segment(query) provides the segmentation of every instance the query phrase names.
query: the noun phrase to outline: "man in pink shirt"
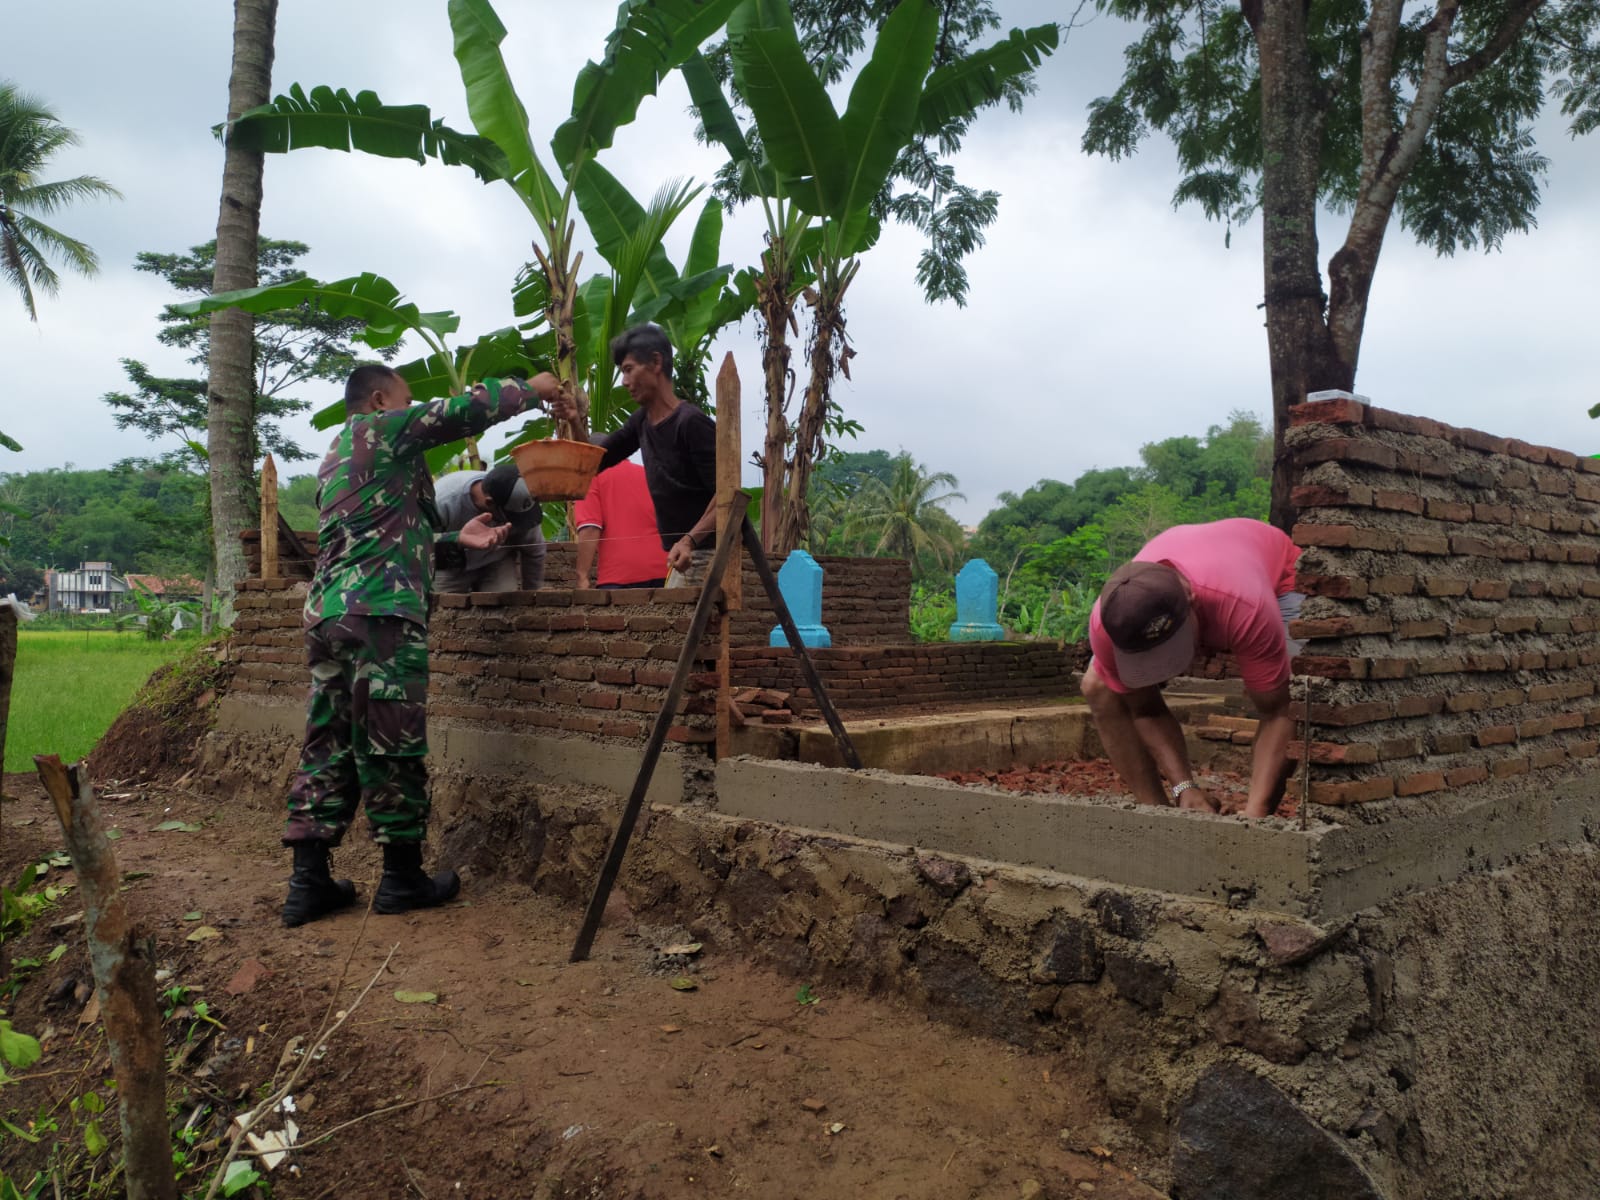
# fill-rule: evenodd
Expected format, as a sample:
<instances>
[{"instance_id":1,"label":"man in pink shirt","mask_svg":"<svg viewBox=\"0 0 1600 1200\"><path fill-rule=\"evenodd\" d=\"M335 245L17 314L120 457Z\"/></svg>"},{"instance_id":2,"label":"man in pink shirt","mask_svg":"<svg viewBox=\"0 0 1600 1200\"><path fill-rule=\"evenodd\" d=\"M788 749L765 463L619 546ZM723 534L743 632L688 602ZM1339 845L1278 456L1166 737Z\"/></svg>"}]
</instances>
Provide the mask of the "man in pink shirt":
<instances>
[{"instance_id":1,"label":"man in pink shirt","mask_svg":"<svg viewBox=\"0 0 1600 1200\"><path fill-rule=\"evenodd\" d=\"M1267 816L1277 807L1290 767L1286 754L1296 726L1290 709L1290 661L1300 646L1287 638L1287 621L1297 617L1302 596L1295 590L1295 565L1300 550L1279 529L1255 520L1236 518L1199 525L1176 526L1156 536L1108 581L1090 616L1090 640L1093 657L1080 685L1110 759L1138 801L1216 812L1216 805L1195 783L1181 726L1163 702L1160 686L1189 667L1198 649L1233 654L1247 693L1259 715L1245 817Z\"/></svg>"}]
</instances>

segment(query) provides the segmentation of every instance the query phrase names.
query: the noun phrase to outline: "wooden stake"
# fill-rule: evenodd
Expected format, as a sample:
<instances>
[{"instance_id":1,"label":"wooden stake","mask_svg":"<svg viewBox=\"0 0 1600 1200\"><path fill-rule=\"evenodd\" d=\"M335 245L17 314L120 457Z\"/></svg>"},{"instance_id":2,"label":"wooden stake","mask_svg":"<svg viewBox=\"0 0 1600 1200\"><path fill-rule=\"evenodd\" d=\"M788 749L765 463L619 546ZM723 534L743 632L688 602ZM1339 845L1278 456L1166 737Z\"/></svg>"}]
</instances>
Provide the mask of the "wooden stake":
<instances>
[{"instance_id":1,"label":"wooden stake","mask_svg":"<svg viewBox=\"0 0 1600 1200\"><path fill-rule=\"evenodd\" d=\"M34 757L39 776L54 803L77 878L90 960L117 1085L128 1200L177 1200L166 1106L164 1044L156 998L154 940L130 922L120 891L121 875L110 843L106 837L92 789L81 764L68 768L54 755Z\"/></svg>"},{"instance_id":2,"label":"wooden stake","mask_svg":"<svg viewBox=\"0 0 1600 1200\"><path fill-rule=\"evenodd\" d=\"M740 414L741 386L733 355L728 352L716 378L717 475L716 492L718 499L717 546L725 540L740 541L739 531L745 520L744 495L739 489L742 452ZM719 581L723 598L719 645L715 757L720 760L731 754L731 671L732 613L742 608L742 576L740 555L736 546Z\"/></svg>"},{"instance_id":3,"label":"wooden stake","mask_svg":"<svg viewBox=\"0 0 1600 1200\"><path fill-rule=\"evenodd\" d=\"M719 541L710 569L706 575L676 669L648 739L644 755L590 900L579 935L569 957L569 962L580 962L587 958L622 861L668 731L675 715L709 620L718 590L718 584L738 539L730 537Z\"/></svg>"},{"instance_id":4,"label":"wooden stake","mask_svg":"<svg viewBox=\"0 0 1600 1200\"><path fill-rule=\"evenodd\" d=\"M260 579L280 578L278 546L279 531L278 484L276 467L272 456L269 452L265 457L261 471L259 532L260 538L261 564Z\"/></svg>"}]
</instances>

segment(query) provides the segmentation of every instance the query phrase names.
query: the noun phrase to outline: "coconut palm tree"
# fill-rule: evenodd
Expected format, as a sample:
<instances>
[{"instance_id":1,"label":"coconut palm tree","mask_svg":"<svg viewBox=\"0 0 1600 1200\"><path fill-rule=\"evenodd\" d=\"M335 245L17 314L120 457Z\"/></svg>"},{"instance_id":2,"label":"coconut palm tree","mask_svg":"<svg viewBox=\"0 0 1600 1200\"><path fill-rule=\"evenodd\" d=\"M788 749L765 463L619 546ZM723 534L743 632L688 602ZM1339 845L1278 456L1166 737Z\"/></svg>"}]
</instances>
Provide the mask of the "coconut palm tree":
<instances>
[{"instance_id":1,"label":"coconut palm tree","mask_svg":"<svg viewBox=\"0 0 1600 1200\"><path fill-rule=\"evenodd\" d=\"M41 177L51 159L59 150L77 143L79 137L36 98L21 92L10 82L0 81L0 273L19 291L31 319L38 321L34 289L53 297L59 291L59 278L49 259L54 258L87 277L98 271L98 259L90 247L38 219L76 201L120 194L107 181L88 175L48 183Z\"/></svg>"},{"instance_id":2,"label":"coconut palm tree","mask_svg":"<svg viewBox=\"0 0 1600 1200\"><path fill-rule=\"evenodd\" d=\"M874 478L867 480L850 502L850 511L845 520L846 535L874 555L909 559L915 571L930 563L947 569L965 541L959 524L941 506L950 500L966 498L958 490L958 478L947 472L929 472L904 451L894 458L888 484Z\"/></svg>"}]
</instances>

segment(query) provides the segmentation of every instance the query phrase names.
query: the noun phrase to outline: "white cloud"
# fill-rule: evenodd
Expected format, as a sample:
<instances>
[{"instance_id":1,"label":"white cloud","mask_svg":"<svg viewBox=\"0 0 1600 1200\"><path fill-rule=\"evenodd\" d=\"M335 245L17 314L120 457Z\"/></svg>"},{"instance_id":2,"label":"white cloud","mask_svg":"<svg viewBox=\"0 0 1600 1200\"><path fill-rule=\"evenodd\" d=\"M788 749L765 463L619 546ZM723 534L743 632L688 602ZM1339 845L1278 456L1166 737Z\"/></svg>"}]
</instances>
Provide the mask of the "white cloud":
<instances>
[{"instance_id":1,"label":"white cloud","mask_svg":"<svg viewBox=\"0 0 1600 1200\"><path fill-rule=\"evenodd\" d=\"M1135 460L1142 442L1204 430L1237 408L1266 412L1269 393L1260 310L1260 224L1235 231L1228 250L1220 227L1169 205L1175 175L1170 148L1156 138L1123 164L1085 157L1078 149L1086 102L1116 86L1124 30L1104 18L1074 32L1042 72L1040 90L1020 118L998 111L977 124L958 167L963 178L1003 193L1000 220L971 262L971 306L925 306L913 278L920 240L891 227L853 285L846 316L858 356L839 396L867 429L857 447L904 448L931 467L957 474L968 499L956 515L975 522L1002 491ZM180 250L214 236L222 154L209 131L225 110L232 8L211 0L167 0L154 20L149 6L94 0L57 0L8 12L9 76L53 105L84 143L59 158L57 174L100 173L124 191L127 200L67 210L59 224L99 250L105 270L94 282L71 277L32 328L15 303L0 303L6 429L27 447L0 467L94 466L150 450L143 438L117 432L98 396L125 384L117 359L133 356L174 374L186 366L154 341L162 287L130 266L137 250ZM1552 122L1540 142L1553 163L1539 229L1495 254L1438 259L1393 229L1377 277L1358 387L1384 405L1581 451L1600 448L1585 409L1595 401L1585 277L1600 245L1586 210L1587 181L1600 172L1600 147L1570 140ZM329 280L370 268L386 275L420 305L460 312L464 337L509 323L508 282L528 256L533 220L504 186L483 187L467 171L311 150L268 159L263 232L311 243L310 272ZM424 102L456 128L470 129L441 4L399 0L383 5L280 5L274 90L299 82L373 88L388 102ZM500 6L511 31L505 49L542 146L566 112L577 67L600 54L614 6L543 1ZM693 141L682 81L670 78L604 160L642 198L668 176L710 177L718 157ZM735 354L743 380L746 453L760 440L760 347L750 318L717 344ZM759 214L744 210L728 220L723 247L735 266L751 262L762 244ZM1060 16L1058 4L1016 0L1003 7L1007 21L1031 23ZM70 41L75 63L115 63L114 70L60 70L59 46ZM674 230L670 253L681 262L693 217ZM299 440L320 447L326 437L304 429ZM1340 226L1323 227L1325 258Z\"/></svg>"}]
</instances>

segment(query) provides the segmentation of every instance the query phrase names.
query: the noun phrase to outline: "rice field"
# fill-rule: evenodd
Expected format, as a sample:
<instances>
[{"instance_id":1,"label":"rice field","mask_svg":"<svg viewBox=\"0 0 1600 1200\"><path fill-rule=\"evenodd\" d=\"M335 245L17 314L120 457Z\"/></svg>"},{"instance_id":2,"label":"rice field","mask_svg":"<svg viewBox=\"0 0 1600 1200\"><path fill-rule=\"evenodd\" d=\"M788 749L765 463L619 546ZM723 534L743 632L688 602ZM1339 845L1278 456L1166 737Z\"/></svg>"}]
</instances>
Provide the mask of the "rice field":
<instances>
[{"instance_id":1,"label":"rice field","mask_svg":"<svg viewBox=\"0 0 1600 1200\"><path fill-rule=\"evenodd\" d=\"M23 628L18 634L18 655L4 749L4 771L33 771L33 755L55 753L68 763L85 756L156 668L176 658L193 644L191 640L149 641L142 632L76 631L33 632Z\"/></svg>"}]
</instances>

